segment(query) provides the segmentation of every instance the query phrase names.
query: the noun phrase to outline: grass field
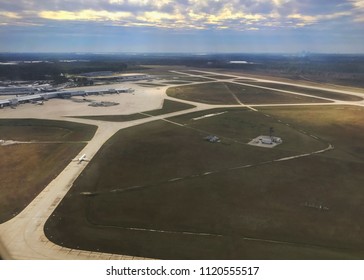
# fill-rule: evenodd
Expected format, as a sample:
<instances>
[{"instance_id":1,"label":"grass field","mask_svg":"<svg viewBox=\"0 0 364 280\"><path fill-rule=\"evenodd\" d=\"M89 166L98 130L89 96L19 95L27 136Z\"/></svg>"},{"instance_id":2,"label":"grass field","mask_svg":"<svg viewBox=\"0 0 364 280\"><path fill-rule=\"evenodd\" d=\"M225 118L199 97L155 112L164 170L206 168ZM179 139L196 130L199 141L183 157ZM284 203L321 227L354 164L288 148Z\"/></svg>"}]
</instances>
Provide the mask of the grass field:
<instances>
[{"instance_id":1,"label":"grass field","mask_svg":"<svg viewBox=\"0 0 364 280\"><path fill-rule=\"evenodd\" d=\"M227 90L227 86L223 83L207 83L205 84L191 85L176 87L171 87L167 89L167 95L173 97L185 100L211 104L238 104L234 98Z\"/></svg>"},{"instance_id":2,"label":"grass field","mask_svg":"<svg viewBox=\"0 0 364 280\"><path fill-rule=\"evenodd\" d=\"M165 86L164 84L150 83L146 83L146 82L144 83L135 83L138 85L144 87L160 87Z\"/></svg>"},{"instance_id":3,"label":"grass field","mask_svg":"<svg viewBox=\"0 0 364 280\"><path fill-rule=\"evenodd\" d=\"M35 141L34 143L18 144L6 146L0 146L0 176L1 180L0 189L1 194L0 199L0 223L7 221L24 209L44 188L47 184L59 174L64 168L79 152L86 145L82 141L90 140L96 130L96 127L67 122L40 120L12 120L0 120L0 139L6 140L29 141Z\"/></svg>"},{"instance_id":4,"label":"grass field","mask_svg":"<svg viewBox=\"0 0 364 280\"><path fill-rule=\"evenodd\" d=\"M200 132L209 135L216 135L222 138L224 144L233 144L234 142L243 143L247 143L259 135L268 135L272 126L280 138L285 139L283 144L268 153L273 153L274 157L285 156L287 151L303 153L309 152L313 149L323 149L326 145L294 130L294 128L289 127L273 118L268 118L261 114L243 110L239 107L234 109L216 109L179 116L170 118L172 121L183 124ZM253 163L260 150L266 158L268 152L259 148L250 149L251 145L245 152L251 151L252 157L243 158L244 163ZM197 121L192 119L215 113L225 113L217 116L201 119Z\"/></svg>"},{"instance_id":5,"label":"grass field","mask_svg":"<svg viewBox=\"0 0 364 280\"><path fill-rule=\"evenodd\" d=\"M163 108L159 109L148 111L142 113L138 113L127 115L113 115L91 116L78 116L74 118L77 118L88 119L105 121L114 122L123 122L136 120L145 118L149 117L147 115L157 116L158 115L166 114L179 111L186 110L194 107L195 106L184 103L174 101L165 99L163 103Z\"/></svg>"},{"instance_id":6,"label":"grass field","mask_svg":"<svg viewBox=\"0 0 364 280\"><path fill-rule=\"evenodd\" d=\"M270 90L246 86L242 86L235 84L229 84L229 90L233 92L240 101L245 104L281 104L304 103L314 103L329 102L322 99L303 96L291 94Z\"/></svg>"},{"instance_id":7,"label":"grass field","mask_svg":"<svg viewBox=\"0 0 364 280\"><path fill-rule=\"evenodd\" d=\"M184 81L196 82L200 82L211 81L211 79L203 78L201 77L189 76L185 75L187 76L179 76L176 78Z\"/></svg>"},{"instance_id":8,"label":"grass field","mask_svg":"<svg viewBox=\"0 0 364 280\"><path fill-rule=\"evenodd\" d=\"M163 103L163 105L162 109L159 109L145 112L143 113L148 114L154 116L166 114L179 111L190 109L195 107L195 106L188 104L165 99Z\"/></svg>"},{"instance_id":9,"label":"grass field","mask_svg":"<svg viewBox=\"0 0 364 280\"><path fill-rule=\"evenodd\" d=\"M281 104L288 103L286 104L297 103L313 103L328 102L318 98L314 98L279 92L278 91L262 89L253 87L245 86L227 82L225 83L218 82L216 83L210 83L186 86L174 87L168 89L166 94L172 97L198 102L212 104L238 104L236 99L245 104Z\"/></svg>"},{"instance_id":10,"label":"grass field","mask_svg":"<svg viewBox=\"0 0 364 280\"><path fill-rule=\"evenodd\" d=\"M70 122L49 120L29 119L0 119L0 139L6 140L27 141L35 140L38 141L86 141L91 139L96 131L96 127Z\"/></svg>"},{"instance_id":11,"label":"grass field","mask_svg":"<svg viewBox=\"0 0 364 280\"><path fill-rule=\"evenodd\" d=\"M364 226L362 218L364 193L362 188L364 161L363 141L364 111L355 107L317 106L288 108L264 108L261 113L240 109L199 112L170 119L185 125L183 127L159 121L120 131L106 143L88 166L47 223L45 229L46 235L53 241L68 247L167 259L364 259L364 241L361 230ZM284 143L272 149L254 147L244 144L252 138L266 133L273 126L277 136L282 137ZM324 149L329 142L335 145L335 150L316 155L271 163L275 159ZM222 142L213 144L203 140L205 135L219 135ZM192 119L207 114L224 112L223 114L198 120ZM245 165L254 165L249 168L237 168ZM322 140L314 139L310 134ZM91 196L82 193L91 192Z\"/></svg>"},{"instance_id":12,"label":"grass field","mask_svg":"<svg viewBox=\"0 0 364 280\"><path fill-rule=\"evenodd\" d=\"M77 118L86 119L96 120L112 122L123 122L136 120L145 118L148 116L138 113L134 113L136 114L124 115L110 115L90 116L73 116L73 118Z\"/></svg>"},{"instance_id":13,"label":"grass field","mask_svg":"<svg viewBox=\"0 0 364 280\"><path fill-rule=\"evenodd\" d=\"M282 107L278 109L260 108L261 111L265 113L271 114L288 122L295 122L301 128L305 130L314 130L315 134L319 137L326 139L337 148L329 154L331 155L341 159L356 160L360 161L364 160L364 148L363 144L364 138L363 130L364 124L364 110L362 107L348 106L338 106L330 107L320 106L316 107L301 107L299 111L294 108ZM338 132L343 131L343 133Z\"/></svg>"},{"instance_id":14,"label":"grass field","mask_svg":"<svg viewBox=\"0 0 364 280\"><path fill-rule=\"evenodd\" d=\"M1 193L0 200L0 223L7 221L24 209L64 168L78 153L86 144L18 144L9 146L0 146L0 155L2 159L0 162L0 171L1 180L0 189Z\"/></svg>"},{"instance_id":15,"label":"grass field","mask_svg":"<svg viewBox=\"0 0 364 280\"><path fill-rule=\"evenodd\" d=\"M279 84L272 83L256 82L246 82L244 83L249 83L253 85L257 85L272 88L290 91L307 94L319 97L321 97L339 100L344 101L359 101L363 100L363 99L357 96L328 91L323 90L313 89L303 87L299 87L291 85Z\"/></svg>"},{"instance_id":16,"label":"grass field","mask_svg":"<svg viewBox=\"0 0 364 280\"><path fill-rule=\"evenodd\" d=\"M186 82L184 81L193 82L207 82L212 80L212 79L195 76L183 75L179 75L172 73L171 74L171 75L164 76L160 76L157 78L173 82L180 82L178 81Z\"/></svg>"}]
</instances>

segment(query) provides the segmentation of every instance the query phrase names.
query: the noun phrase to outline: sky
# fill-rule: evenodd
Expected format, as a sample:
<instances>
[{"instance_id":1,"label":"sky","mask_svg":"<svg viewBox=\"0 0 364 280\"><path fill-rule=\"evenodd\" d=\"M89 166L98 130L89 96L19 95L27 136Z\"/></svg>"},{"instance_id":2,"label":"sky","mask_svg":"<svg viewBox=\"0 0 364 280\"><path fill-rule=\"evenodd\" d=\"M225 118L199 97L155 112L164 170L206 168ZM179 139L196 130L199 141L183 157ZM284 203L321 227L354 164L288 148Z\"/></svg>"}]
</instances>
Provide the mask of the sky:
<instances>
[{"instance_id":1,"label":"sky","mask_svg":"<svg viewBox=\"0 0 364 280\"><path fill-rule=\"evenodd\" d=\"M319 53L364 53L364 0L178 0L174 1L168 0L49 0L45 1L35 0L0 0L0 52L94 52L98 53L117 52L154 52L215 53L227 52L242 53L298 53L303 51Z\"/></svg>"}]
</instances>

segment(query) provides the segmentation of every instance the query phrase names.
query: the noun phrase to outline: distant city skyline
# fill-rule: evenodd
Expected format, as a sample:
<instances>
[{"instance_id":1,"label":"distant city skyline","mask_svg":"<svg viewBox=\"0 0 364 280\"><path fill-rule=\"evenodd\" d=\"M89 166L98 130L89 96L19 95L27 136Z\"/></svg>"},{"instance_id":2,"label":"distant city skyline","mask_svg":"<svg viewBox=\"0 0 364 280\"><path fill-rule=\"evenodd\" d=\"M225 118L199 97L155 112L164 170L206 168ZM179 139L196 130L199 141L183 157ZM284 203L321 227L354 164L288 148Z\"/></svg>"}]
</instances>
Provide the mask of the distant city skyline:
<instances>
[{"instance_id":1,"label":"distant city skyline","mask_svg":"<svg viewBox=\"0 0 364 280\"><path fill-rule=\"evenodd\" d=\"M254 0L179 0L175 1L165 0L154 1L150 0L94 0L84 1L78 0L50 1L20 0L11 1L0 0L0 52L72 52L119 53L123 52L142 53L174 52L183 53L296 53L304 51L315 53L364 53L364 0Z\"/></svg>"}]
</instances>

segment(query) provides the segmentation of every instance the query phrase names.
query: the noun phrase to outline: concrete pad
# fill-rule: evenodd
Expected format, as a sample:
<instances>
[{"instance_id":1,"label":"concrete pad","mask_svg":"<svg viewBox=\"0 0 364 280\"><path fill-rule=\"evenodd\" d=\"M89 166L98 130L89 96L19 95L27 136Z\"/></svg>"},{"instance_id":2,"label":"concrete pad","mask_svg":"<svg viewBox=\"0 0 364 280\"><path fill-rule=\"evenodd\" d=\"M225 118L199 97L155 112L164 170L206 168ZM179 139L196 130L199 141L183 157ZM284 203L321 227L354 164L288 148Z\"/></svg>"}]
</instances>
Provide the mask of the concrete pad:
<instances>
[{"instance_id":1,"label":"concrete pad","mask_svg":"<svg viewBox=\"0 0 364 280\"><path fill-rule=\"evenodd\" d=\"M255 138L248 143L249 145L261 147L266 148L273 148L282 143L282 141L279 142L278 139L281 139L277 137L273 137L262 135Z\"/></svg>"}]
</instances>

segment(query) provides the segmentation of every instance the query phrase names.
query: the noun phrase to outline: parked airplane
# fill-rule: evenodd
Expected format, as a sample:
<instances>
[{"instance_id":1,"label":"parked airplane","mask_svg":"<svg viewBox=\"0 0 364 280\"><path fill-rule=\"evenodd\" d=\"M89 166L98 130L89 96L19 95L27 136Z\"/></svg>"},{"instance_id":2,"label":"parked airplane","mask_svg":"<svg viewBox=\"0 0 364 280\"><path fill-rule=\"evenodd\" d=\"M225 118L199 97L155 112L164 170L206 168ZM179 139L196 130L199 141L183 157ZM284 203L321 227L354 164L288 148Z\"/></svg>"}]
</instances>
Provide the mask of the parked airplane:
<instances>
[{"instance_id":1,"label":"parked airplane","mask_svg":"<svg viewBox=\"0 0 364 280\"><path fill-rule=\"evenodd\" d=\"M84 154L78 158L74 159L74 161L78 161L78 163L80 163L84 161L89 161L89 159L87 159L86 154Z\"/></svg>"}]
</instances>

